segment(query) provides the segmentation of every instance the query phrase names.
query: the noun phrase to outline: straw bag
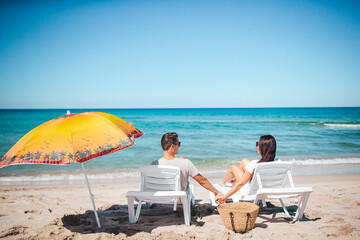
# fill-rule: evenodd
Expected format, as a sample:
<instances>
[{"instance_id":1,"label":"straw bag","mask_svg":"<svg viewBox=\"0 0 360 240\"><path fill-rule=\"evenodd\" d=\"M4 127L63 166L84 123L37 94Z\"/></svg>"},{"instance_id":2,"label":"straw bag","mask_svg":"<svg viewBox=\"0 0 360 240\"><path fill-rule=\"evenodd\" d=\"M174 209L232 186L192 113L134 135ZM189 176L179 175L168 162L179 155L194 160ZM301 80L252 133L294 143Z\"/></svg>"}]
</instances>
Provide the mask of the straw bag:
<instances>
[{"instance_id":1,"label":"straw bag","mask_svg":"<svg viewBox=\"0 0 360 240\"><path fill-rule=\"evenodd\" d=\"M225 226L228 230L232 230L237 233L244 233L254 228L255 222L259 211L259 207L255 204L247 202L234 202L232 203L226 203L218 206L218 210Z\"/></svg>"}]
</instances>

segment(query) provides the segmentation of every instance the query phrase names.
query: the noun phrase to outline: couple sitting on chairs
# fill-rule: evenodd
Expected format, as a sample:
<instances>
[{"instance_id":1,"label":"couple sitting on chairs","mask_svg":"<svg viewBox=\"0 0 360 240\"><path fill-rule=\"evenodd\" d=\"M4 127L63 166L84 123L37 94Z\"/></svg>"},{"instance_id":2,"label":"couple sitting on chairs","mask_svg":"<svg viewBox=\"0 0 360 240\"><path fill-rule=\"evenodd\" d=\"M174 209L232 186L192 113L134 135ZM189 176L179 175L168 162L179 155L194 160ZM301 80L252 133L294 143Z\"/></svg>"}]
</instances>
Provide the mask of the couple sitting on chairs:
<instances>
[{"instance_id":1,"label":"couple sitting on chairs","mask_svg":"<svg viewBox=\"0 0 360 240\"><path fill-rule=\"evenodd\" d=\"M215 200L219 203L224 203L227 199L241 188L249 189L249 182L252 177L256 164L263 162L274 161L276 149L276 142L274 137L270 135L261 136L258 142L256 142L257 151L261 156L260 160L255 160L251 161L245 158L241 161L239 165L232 165L230 169L226 174L220 185L225 186L226 182L231 182L233 185L232 189L224 195L217 189L203 176L200 173L193 163L184 156L177 158L175 156L178 152L181 142L179 142L177 133L167 133L162 136L161 145L164 151L164 154L162 158L151 163L153 165L159 165L174 166L180 168L181 172L181 190L186 191L188 187L188 183L187 179L191 177L199 183L203 187L215 194Z\"/></svg>"},{"instance_id":2,"label":"couple sitting on chairs","mask_svg":"<svg viewBox=\"0 0 360 240\"><path fill-rule=\"evenodd\" d=\"M188 178L191 177L195 180L203 187L209 191L212 205L222 204L231 197L233 201L253 201L258 205L261 200L264 205L266 198L275 198L279 199L286 215L290 216L281 198L295 197L297 203L297 197L301 197L298 210L292 220L298 220L302 218L303 214L309 195L312 191L312 187L296 188L295 189L291 175L292 163L284 162L273 162L275 157L276 149L276 142L273 136L269 135L261 136L258 142L256 142L257 151L262 157L258 160L253 160L243 159L239 165L232 165L220 184L213 185L208 181L206 177L202 176L192 162L185 157L175 157L181 144L176 133L167 133L162 136L161 143L164 153L162 158L150 164L159 166L146 166L142 167L142 176L141 191L133 191L127 193L130 223L136 222L140 214L142 202L161 202L174 204L175 211L177 202L181 202L183 205L185 224L190 225L191 216L190 209L190 202L194 203L192 191L192 186L189 185ZM136 214L134 212L134 203L135 199L139 202ZM286 180L289 180L291 188L285 188Z\"/></svg>"}]
</instances>

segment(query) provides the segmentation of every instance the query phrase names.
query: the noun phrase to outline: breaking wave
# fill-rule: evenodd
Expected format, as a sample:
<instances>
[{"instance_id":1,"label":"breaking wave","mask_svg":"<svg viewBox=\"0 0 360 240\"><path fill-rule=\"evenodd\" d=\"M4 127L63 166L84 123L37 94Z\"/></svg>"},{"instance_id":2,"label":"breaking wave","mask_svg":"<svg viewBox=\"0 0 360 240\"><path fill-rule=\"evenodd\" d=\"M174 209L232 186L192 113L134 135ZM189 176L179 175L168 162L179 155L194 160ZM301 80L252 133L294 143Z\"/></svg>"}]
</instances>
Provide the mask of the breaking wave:
<instances>
[{"instance_id":1,"label":"breaking wave","mask_svg":"<svg viewBox=\"0 0 360 240\"><path fill-rule=\"evenodd\" d=\"M360 124L325 124L323 125L331 128L341 128L356 129L360 129Z\"/></svg>"}]
</instances>

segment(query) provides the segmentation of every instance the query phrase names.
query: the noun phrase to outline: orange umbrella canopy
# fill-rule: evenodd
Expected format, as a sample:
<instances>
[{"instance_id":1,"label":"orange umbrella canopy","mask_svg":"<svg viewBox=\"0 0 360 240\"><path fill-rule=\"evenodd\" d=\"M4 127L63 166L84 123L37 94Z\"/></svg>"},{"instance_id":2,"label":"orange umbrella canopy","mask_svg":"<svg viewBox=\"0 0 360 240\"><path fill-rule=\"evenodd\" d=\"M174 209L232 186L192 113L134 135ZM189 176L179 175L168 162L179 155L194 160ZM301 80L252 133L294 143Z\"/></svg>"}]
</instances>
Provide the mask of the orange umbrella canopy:
<instances>
[{"instance_id":1,"label":"orange umbrella canopy","mask_svg":"<svg viewBox=\"0 0 360 240\"><path fill-rule=\"evenodd\" d=\"M19 140L3 157L0 162L0 168L13 164L26 164L30 163L49 164L59 164L64 165L73 163L75 161L80 163L85 162L93 158L108 154L130 146L134 143L134 138L140 137L143 133L137 129L131 124L111 114L100 112L85 112L83 113L68 114L51 120L33 129Z\"/></svg>"}]
</instances>

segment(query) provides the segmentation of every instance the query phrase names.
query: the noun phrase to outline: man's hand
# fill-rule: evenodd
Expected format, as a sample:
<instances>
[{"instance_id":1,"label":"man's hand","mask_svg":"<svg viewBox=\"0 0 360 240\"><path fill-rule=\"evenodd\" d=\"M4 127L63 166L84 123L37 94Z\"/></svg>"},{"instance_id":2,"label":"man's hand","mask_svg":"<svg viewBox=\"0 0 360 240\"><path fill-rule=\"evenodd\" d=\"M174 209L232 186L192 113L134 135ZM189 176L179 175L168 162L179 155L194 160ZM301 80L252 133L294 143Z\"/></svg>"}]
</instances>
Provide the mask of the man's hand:
<instances>
[{"instance_id":1,"label":"man's hand","mask_svg":"<svg viewBox=\"0 0 360 240\"><path fill-rule=\"evenodd\" d=\"M215 200L217 202L220 204L222 204L226 201L227 197L226 199L225 196L221 194L217 194L219 195L216 195Z\"/></svg>"},{"instance_id":2,"label":"man's hand","mask_svg":"<svg viewBox=\"0 0 360 240\"><path fill-rule=\"evenodd\" d=\"M224 196L223 194L219 192L220 193L216 194L215 199L216 202L216 199Z\"/></svg>"}]
</instances>

